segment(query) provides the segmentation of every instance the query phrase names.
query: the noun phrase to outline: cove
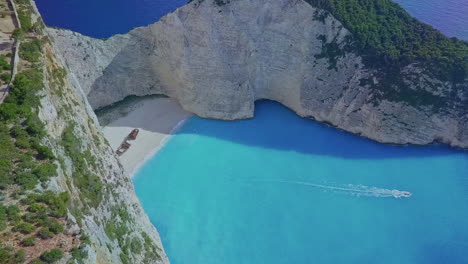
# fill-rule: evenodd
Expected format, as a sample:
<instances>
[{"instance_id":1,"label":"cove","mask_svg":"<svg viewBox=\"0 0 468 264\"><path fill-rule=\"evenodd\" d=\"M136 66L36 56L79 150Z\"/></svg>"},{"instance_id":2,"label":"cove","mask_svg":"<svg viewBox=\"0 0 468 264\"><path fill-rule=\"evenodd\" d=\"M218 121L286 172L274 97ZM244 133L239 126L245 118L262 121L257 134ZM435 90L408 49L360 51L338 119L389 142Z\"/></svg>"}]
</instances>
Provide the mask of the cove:
<instances>
[{"instance_id":1,"label":"cove","mask_svg":"<svg viewBox=\"0 0 468 264\"><path fill-rule=\"evenodd\" d=\"M468 263L468 229L468 156L466 152L440 147L391 146L379 144L299 117L281 105L267 100L256 103L256 111L254 120L227 122L192 117L163 149L144 165L134 178L135 188L146 212L159 231L168 256L172 264L297 263ZM396 198L392 190L412 192L410 198Z\"/></svg>"},{"instance_id":2,"label":"cove","mask_svg":"<svg viewBox=\"0 0 468 264\"><path fill-rule=\"evenodd\" d=\"M468 245L468 153L441 147L401 147L381 145L298 117L283 107L271 102L259 102L254 120L227 122L191 118L172 140L143 167L134 179L137 194L150 218L161 234L165 249L172 264L329 263L468 263L466 252ZM187 0L37 0L36 3L47 25L71 29L90 36L101 38L128 31L132 28L153 23L162 16L184 4ZM468 5L465 0L395 0L411 14L448 35L468 40L468 30L466 16ZM394 198L391 189L413 192L410 198Z\"/></svg>"}]
</instances>

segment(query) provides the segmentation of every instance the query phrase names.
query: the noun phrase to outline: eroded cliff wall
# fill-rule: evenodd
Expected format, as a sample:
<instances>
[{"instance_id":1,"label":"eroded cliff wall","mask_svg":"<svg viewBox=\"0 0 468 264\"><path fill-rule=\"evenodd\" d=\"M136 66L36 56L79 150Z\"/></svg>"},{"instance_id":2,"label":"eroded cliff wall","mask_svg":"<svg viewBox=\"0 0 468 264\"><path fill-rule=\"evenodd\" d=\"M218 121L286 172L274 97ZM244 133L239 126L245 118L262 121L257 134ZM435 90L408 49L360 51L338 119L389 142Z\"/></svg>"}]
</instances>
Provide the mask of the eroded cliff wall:
<instances>
[{"instance_id":1,"label":"eroded cliff wall","mask_svg":"<svg viewBox=\"0 0 468 264\"><path fill-rule=\"evenodd\" d=\"M77 263L169 263L160 240L159 235L143 210L139 201L135 194L132 182L129 175L125 172L117 157L104 137L95 115L82 91L70 75L60 77L56 72L64 68L58 58L54 55L55 51L50 44L44 45L45 88L41 95L41 106L38 117L44 122L47 135L47 143L58 158L58 177L51 179L50 188L56 192L67 192L70 196L67 233L80 236L83 244L84 257Z\"/></svg>"},{"instance_id":2,"label":"eroded cliff wall","mask_svg":"<svg viewBox=\"0 0 468 264\"><path fill-rule=\"evenodd\" d=\"M137 28L124 35L118 35L106 40L97 40L64 30L48 29L59 53L87 96L92 107L97 108L111 104L130 95L164 94L176 99L185 109L203 117L229 120L253 117L255 100L268 99L277 101L287 106L301 116L328 123L344 130L386 143L407 144L426 144L434 142L442 142L459 147L468 148L468 96L466 92L459 93L456 102L437 109L430 105L412 104L406 100L377 97L374 86L379 83L379 70L366 67L361 57L350 48L354 36L337 20L301 0L235 0L228 2L208 0L195 0L147 27ZM403 69L408 77L405 81L411 91L423 90L427 94L443 100L445 92L451 91L454 87L428 75L416 65L410 65ZM460 86L468 86L467 80Z\"/></svg>"},{"instance_id":3,"label":"eroded cliff wall","mask_svg":"<svg viewBox=\"0 0 468 264\"><path fill-rule=\"evenodd\" d=\"M104 137L95 115L80 84L72 74L68 74L47 33L33 2L21 2L21 7L34 25L34 30L29 29L26 33L28 38L21 45L37 45L34 60L26 61L24 51L20 51L19 69L25 74L18 83L15 83L9 96L17 97L22 94L19 87L25 87L30 82L27 76L33 73L41 77L36 78L41 81L40 90L33 96L39 100L37 111L42 124L45 134L39 142L51 150L50 159L40 161L53 164L54 171L47 172L47 178L41 183L15 194L21 184L12 185L2 191L2 201L9 205L20 205L20 212L25 207L25 199L31 199L31 195L40 195L49 191L62 194L57 203L67 206L65 215L60 219L64 224L64 232L57 232L61 238L44 236L38 233L37 249L16 243L12 246L28 249L24 259L28 261L39 256L43 251L56 247L64 251L64 256L58 263L169 263L164 251L157 231L144 212L136 195L129 175L124 170L117 157ZM35 212L30 208L21 218L28 222L27 216ZM14 174L6 176L13 178L21 169L16 167ZM7 97L5 104L11 103ZM44 199L40 203L48 203ZM32 236L37 235L35 230ZM22 118L20 113L17 118ZM11 159L15 162L13 155Z\"/></svg>"}]
</instances>

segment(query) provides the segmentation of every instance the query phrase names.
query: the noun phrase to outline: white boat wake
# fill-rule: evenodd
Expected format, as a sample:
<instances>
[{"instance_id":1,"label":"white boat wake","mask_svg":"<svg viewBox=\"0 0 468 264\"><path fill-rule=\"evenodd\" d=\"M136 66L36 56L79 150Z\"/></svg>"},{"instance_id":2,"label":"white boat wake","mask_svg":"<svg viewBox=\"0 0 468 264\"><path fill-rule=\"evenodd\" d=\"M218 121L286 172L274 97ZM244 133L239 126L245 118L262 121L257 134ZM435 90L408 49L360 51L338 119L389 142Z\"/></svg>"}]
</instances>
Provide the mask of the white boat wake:
<instances>
[{"instance_id":1,"label":"white boat wake","mask_svg":"<svg viewBox=\"0 0 468 264\"><path fill-rule=\"evenodd\" d=\"M273 182L289 184L293 184L307 186L329 190L353 195L357 196L380 197L408 198L413 194L407 191L402 191L394 189L387 189L381 188L362 185L357 185L349 184L342 187L332 186L299 181L275 180L253 180L251 181Z\"/></svg>"}]
</instances>

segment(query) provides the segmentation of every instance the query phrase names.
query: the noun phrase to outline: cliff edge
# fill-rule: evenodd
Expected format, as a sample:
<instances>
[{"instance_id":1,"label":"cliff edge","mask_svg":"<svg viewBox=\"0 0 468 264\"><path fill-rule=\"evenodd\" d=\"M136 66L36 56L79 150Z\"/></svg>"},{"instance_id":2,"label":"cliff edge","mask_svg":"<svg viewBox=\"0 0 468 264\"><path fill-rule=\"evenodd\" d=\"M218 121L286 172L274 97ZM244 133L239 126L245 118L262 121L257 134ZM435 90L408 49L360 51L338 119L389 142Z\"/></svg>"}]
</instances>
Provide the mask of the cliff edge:
<instances>
[{"instance_id":1,"label":"cliff edge","mask_svg":"<svg viewBox=\"0 0 468 264\"><path fill-rule=\"evenodd\" d=\"M169 263L164 251L157 231L143 210L134 190L132 182L102 133L97 119L80 85L72 74L68 73L56 52L44 25L32 1L15 1L18 17L21 22L10 35L19 42L19 51L15 46L15 64L17 71L4 99L0 106L0 263L100 263L157 263L162 264Z\"/></svg>"}]
</instances>

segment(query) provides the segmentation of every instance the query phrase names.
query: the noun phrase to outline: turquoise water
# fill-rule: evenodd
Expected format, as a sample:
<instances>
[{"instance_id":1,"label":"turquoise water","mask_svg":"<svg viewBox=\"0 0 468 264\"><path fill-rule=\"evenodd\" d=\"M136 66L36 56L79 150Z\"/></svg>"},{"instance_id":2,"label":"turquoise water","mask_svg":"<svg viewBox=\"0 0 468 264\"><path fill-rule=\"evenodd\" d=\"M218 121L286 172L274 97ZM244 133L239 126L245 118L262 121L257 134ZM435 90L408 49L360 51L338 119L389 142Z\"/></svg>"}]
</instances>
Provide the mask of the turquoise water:
<instances>
[{"instance_id":1,"label":"turquoise water","mask_svg":"<svg viewBox=\"0 0 468 264\"><path fill-rule=\"evenodd\" d=\"M166 146L141 169L134 180L136 190L145 210L161 234L164 246L172 264L246 264L269 263L273 264L316 263L468 263L468 153L440 147L400 147L381 145L298 117L292 112L273 102L264 101L257 103L255 120L228 122L192 118ZM408 198L395 198L390 190L397 196L406 190L414 194Z\"/></svg>"}]
</instances>

